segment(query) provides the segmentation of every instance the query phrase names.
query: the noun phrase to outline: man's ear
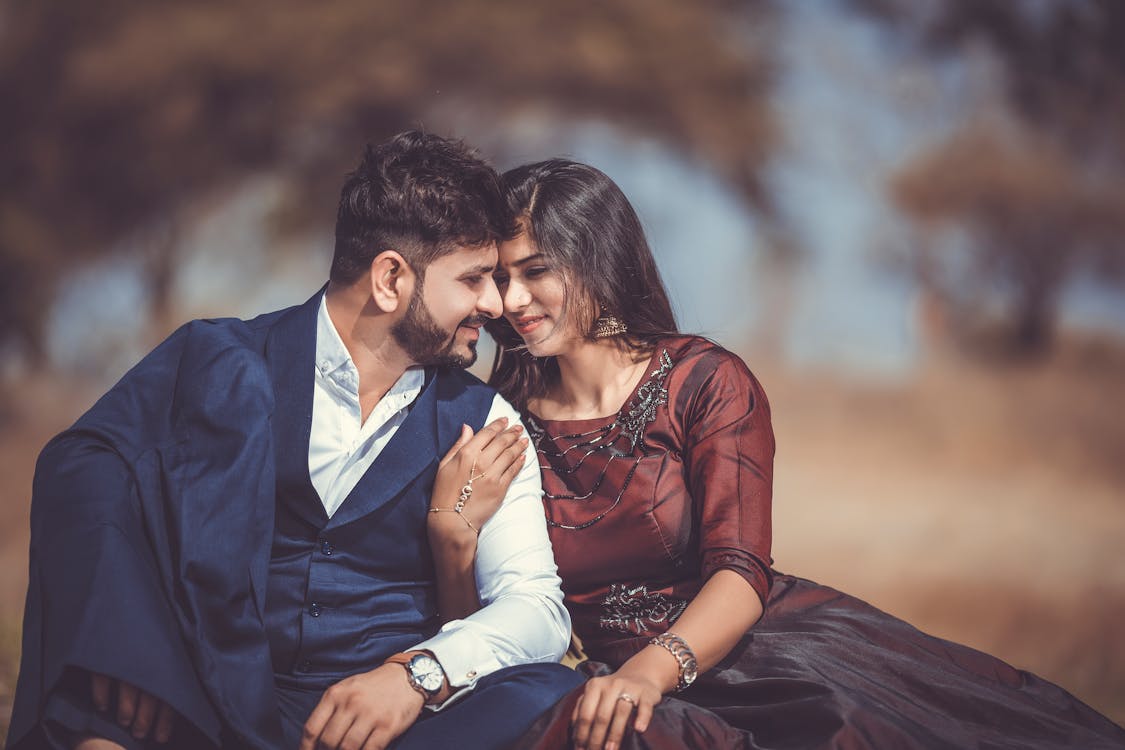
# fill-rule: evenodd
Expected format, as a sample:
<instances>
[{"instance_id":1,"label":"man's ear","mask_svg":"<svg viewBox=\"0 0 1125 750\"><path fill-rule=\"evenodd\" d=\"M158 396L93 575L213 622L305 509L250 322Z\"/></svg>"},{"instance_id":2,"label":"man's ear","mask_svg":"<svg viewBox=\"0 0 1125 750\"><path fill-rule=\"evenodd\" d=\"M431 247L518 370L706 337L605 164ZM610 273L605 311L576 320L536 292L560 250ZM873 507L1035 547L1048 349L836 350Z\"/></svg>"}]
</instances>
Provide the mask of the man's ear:
<instances>
[{"instance_id":1,"label":"man's ear","mask_svg":"<svg viewBox=\"0 0 1125 750\"><path fill-rule=\"evenodd\" d=\"M385 250L374 258L369 269L369 280L372 298L376 306L383 312L392 313L399 309L399 305L409 303L416 277L412 269L402 256L396 250Z\"/></svg>"}]
</instances>

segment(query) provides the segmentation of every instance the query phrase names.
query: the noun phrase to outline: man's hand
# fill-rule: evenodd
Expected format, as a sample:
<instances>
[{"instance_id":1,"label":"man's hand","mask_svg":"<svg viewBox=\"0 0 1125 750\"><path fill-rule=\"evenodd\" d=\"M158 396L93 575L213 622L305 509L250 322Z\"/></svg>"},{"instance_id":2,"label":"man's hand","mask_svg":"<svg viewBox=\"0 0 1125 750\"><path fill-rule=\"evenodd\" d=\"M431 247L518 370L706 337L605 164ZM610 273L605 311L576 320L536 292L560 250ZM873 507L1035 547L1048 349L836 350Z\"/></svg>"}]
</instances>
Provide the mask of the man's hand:
<instances>
[{"instance_id":1,"label":"man's hand","mask_svg":"<svg viewBox=\"0 0 1125 750\"><path fill-rule=\"evenodd\" d=\"M109 710L112 704L116 703L116 719L119 725L129 730L134 738L143 739L151 735L158 743L165 743L170 739L176 712L164 702L128 683L97 673L91 673L91 690L93 703L98 710L104 712ZM116 690L116 701L112 700Z\"/></svg>"},{"instance_id":2,"label":"man's hand","mask_svg":"<svg viewBox=\"0 0 1125 750\"><path fill-rule=\"evenodd\" d=\"M410 686L406 672L400 664L386 664L371 671L347 678L329 688L305 724L299 750L381 750L413 725L425 704L422 695Z\"/></svg>"}]
</instances>

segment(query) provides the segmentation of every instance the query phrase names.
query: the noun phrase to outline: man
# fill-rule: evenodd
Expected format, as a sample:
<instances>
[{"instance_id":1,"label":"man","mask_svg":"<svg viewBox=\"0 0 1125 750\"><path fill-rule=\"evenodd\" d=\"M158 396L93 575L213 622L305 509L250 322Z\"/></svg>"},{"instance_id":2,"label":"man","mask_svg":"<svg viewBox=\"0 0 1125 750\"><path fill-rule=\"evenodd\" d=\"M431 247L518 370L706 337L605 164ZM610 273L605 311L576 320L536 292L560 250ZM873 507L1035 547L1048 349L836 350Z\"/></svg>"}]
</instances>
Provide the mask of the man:
<instances>
[{"instance_id":1,"label":"man","mask_svg":"<svg viewBox=\"0 0 1125 750\"><path fill-rule=\"evenodd\" d=\"M557 663L570 633L539 502L540 485L534 452L498 419L519 420L509 405L461 368L473 362L481 323L500 313L500 298L491 278L497 242L510 228L495 174L459 143L411 131L369 150L342 190L331 274L326 290L302 305L247 321L197 321L185 326L147 357L70 429L47 445L37 466L32 513L31 565L21 669L8 747L373 748L504 747L580 679ZM502 453L517 474L498 513L479 530L466 512L427 512L433 508L462 511L454 492L500 479L475 470ZM482 605L451 606L440 585L474 580ZM440 524L461 524L469 544L430 545L429 539ZM442 455L453 465L456 489L434 485Z\"/></svg>"}]
</instances>

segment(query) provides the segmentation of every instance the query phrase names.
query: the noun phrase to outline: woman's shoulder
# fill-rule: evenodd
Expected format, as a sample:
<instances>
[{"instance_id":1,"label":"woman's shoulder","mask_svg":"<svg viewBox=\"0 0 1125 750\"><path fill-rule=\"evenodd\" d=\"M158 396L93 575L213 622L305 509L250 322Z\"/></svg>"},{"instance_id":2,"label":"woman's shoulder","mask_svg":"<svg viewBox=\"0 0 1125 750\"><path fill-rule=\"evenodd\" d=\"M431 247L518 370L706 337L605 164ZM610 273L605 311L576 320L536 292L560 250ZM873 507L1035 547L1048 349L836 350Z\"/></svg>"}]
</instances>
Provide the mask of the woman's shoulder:
<instances>
[{"instance_id":1,"label":"woman's shoulder","mask_svg":"<svg viewBox=\"0 0 1125 750\"><path fill-rule=\"evenodd\" d=\"M728 371L751 377L749 368L741 357L708 338L696 335L677 335L664 338L657 345L658 355L661 351L667 354L667 361L671 363L672 371L682 377L687 371L712 372L718 373Z\"/></svg>"},{"instance_id":2,"label":"woman's shoulder","mask_svg":"<svg viewBox=\"0 0 1125 750\"><path fill-rule=\"evenodd\" d=\"M702 336L684 335L666 338L658 346L670 367L665 383L673 413L678 420L690 420L700 409L709 410L719 404L725 409L746 412L762 406L768 413L768 400L760 382L741 357L713 341Z\"/></svg>"}]
</instances>

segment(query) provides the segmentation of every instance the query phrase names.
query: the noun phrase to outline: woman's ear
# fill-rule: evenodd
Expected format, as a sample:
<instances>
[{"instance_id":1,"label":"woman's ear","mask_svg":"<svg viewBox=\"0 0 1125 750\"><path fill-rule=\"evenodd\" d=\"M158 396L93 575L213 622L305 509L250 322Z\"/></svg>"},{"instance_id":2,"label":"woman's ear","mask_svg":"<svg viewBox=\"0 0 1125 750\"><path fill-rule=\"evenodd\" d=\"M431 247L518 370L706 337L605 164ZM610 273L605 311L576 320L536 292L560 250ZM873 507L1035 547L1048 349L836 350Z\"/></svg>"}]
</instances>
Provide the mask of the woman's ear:
<instances>
[{"instance_id":1,"label":"woman's ear","mask_svg":"<svg viewBox=\"0 0 1125 750\"><path fill-rule=\"evenodd\" d=\"M392 313L399 309L400 304L409 303L416 277L413 271L401 254L394 250L385 250L374 258L369 269L369 279L371 296L377 308L383 312Z\"/></svg>"}]
</instances>

